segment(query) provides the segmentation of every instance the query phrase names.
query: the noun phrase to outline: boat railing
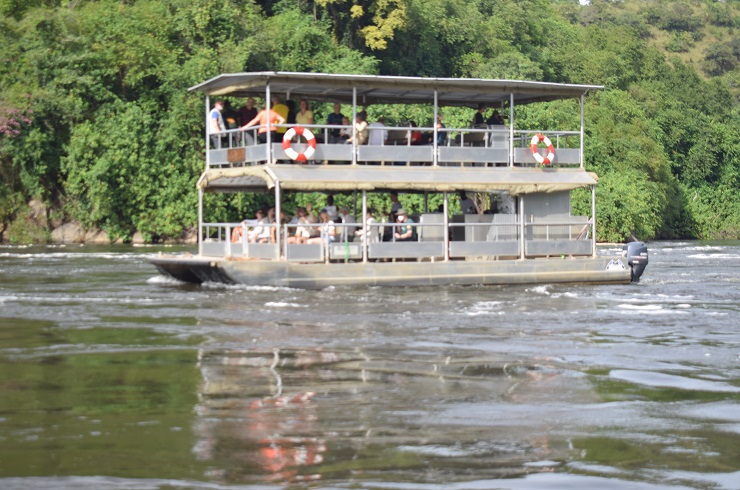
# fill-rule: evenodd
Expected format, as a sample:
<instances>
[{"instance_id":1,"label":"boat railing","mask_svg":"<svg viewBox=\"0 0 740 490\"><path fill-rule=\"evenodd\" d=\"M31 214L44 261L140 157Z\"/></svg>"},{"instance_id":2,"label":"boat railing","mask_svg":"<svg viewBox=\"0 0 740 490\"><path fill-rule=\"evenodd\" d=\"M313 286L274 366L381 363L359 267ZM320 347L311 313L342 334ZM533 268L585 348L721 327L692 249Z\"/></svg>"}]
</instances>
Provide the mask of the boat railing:
<instances>
[{"instance_id":1,"label":"boat railing","mask_svg":"<svg viewBox=\"0 0 740 490\"><path fill-rule=\"evenodd\" d=\"M513 130L503 126L491 126L475 128L439 128L436 135L432 127L387 126L382 128L368 127L369 141L374 141L372 131L386 131L388 136L381 145L366 143L358 145L348 137L334 136L331 132L344 130L347 135L352 135L352 126L313 124L301 126L311 132L313 150L309 150L309 144L304 136L296 136L289 146L298 154L307 153L309 164L403 165L410 166L454 166L479 167L534 166L538 165L531 147L531 137L541 134L549 139L554 149L551 165L566 167L582 167L583 157L580 131ZM284 131L271 134L270 146L267 142L267 133L259 134L260 126L254 126L244 130L232 129L219 133L221 138L215 138L215 148L211 148L213 141L209 138L207 164L209 168L230 167L270 163L274 164L295 163L286 152L283 146ZM548 149L541 143L537 151L544 158L548 153ZM412 141L412 133L419 132L422 136L419 142ZM274 125L279 128L287 129L295 125Z\"/></svg>"},{"instance_id":2,"label":"boat railing","mask_svg":"<svg viewBox=\"0 0 740 490\"><path fill-rule=\"evenodd\" d=\"M464 259L474 257L519 258L522 253L527 257L567 255L593 255L592 239L593 222L584 216L533 218L531 222L520 223L517 215L502 214L486 215L465 215L476 217L480 222L451 222L446 232L438 212L420 215L419 222L409 223L375 222L367 226L367 239L354 231L361 228L360 223L337 223L332 225L312 224L282 224L278 245L277 224L256 225L241 223L205 223L201 230L201 254L205 256L253 259L285 260L291 262L325 262L394 259L438 260L445 259ZM395 235L401 226L411 227L414 232L409 240L400 240ZM313 230L310 237L295 238L296 233L301 227ZM334 235L330 238L328 234L328 226L334 226ZM525 236L523 252L521 246L522 232ZM255 229L260 226L260 235L255 236Z\"/></svg>"}]
</instances>

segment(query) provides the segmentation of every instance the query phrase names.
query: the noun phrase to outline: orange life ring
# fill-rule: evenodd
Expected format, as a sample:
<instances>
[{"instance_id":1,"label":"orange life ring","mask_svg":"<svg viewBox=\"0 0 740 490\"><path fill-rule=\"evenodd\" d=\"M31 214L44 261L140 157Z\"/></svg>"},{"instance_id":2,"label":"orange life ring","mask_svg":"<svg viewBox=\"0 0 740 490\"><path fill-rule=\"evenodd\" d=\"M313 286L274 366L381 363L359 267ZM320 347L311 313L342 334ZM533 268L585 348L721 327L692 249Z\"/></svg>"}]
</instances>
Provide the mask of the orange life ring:
<instances>
[{"instance_id":1,"label":"orange life ring","mask_svg":"<svg viewBox=\"0 0 740 490\"><path fill-rule=\"evenodd\" d=\"M551 142L547 136L540 134L536 134L538 135L533 136L530 143L530 146L533 156L537 162L537 163L547 165L551 164L553 160L555 155L555 151L553 146ZM543 142L547 146L548 154L544 157L540 155L538 145L539 142Z\"/></svg>"},{"instance_id":2,"label":"orange life ring","mask_svg":"<svg viewBox=\"0 0 740 490\"><path fill-rule=\"evenodd\" d=\"M299 126L294 126L287 130L283 138L282 144L285 154L291 159L296 161L305 162L313 156L316 148L316 139L310 130ZM304 152L299 153L292 148L291 145L292 139L297 135L301 135L305 137L308 145Z\"/></svg>"}]
</instances>

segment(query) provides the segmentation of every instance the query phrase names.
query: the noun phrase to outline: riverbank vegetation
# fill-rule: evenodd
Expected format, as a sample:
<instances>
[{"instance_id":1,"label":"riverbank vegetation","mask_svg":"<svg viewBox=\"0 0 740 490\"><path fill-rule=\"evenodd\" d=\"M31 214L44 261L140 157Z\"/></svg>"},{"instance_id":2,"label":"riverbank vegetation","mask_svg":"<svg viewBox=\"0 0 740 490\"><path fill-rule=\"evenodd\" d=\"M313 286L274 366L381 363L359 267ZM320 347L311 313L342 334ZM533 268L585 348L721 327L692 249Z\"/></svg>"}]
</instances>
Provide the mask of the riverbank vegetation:
<instances>
[{"instance_id":1,"label":"riverbank vegetation","mask_svg":"<svg viewBox=\"0 0 740 490\"><path fill-rule=\"evenodd\" d=\"M53 225L75 219L85 228L105 230L110 239L129 240L137 230L149 241L178 240L197 223L195 182L203 167L203 99L186 88L224 72L277 70L447 77L515 78L556 82L602 84L607 88L586 99L587 167L600 175L597 238L608 241L680 237L731 238L740 237L740 36L740 8L736 2L708 0L591 1L588 6L569 0L185 0L0 0L0 232L7 241L46 240ZM577 125L578 112L566 102L518 108L517 117L523 128L553 129ZM207 199L208 212L216 218L235 221L251 215L257 203L236 195L228 200ZM583 201L575 199L577 214L590 214ZM43 203L44 220L38 220L38 206L28 207L31 201ZM318 121L324 119L328 107L314 107ZM468 116L452 111L450 121Z\"/></svg>"}]
</instances>

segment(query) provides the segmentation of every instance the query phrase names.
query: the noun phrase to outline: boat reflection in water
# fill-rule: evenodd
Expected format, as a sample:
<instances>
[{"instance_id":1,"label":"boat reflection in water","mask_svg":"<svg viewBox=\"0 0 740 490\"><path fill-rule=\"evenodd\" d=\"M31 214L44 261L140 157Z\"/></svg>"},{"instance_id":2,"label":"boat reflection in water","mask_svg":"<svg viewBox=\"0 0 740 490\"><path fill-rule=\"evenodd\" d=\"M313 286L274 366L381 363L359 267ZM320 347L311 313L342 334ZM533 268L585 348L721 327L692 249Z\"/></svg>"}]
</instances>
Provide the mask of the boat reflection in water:
<instances>
[{"instance_id":1,"label":"boat reflection in water","mask_svg":"<svg viewBox=\"0 0 740 490\"><path fill-rule=\"evenodd\" d=\"M313 400L315 392L287 390L283 392L282 377L276 369L280 360L279 351L275 349L272 361L258 353L234 351L217 354L200 352L200 365L204 380L197 411L200 416L195 431L202 437L194 451L200 460L225 462L228 468L212 471L211 476L224 481L240 481L256 479L278 482L314 481L322 476L309 470L322 462L326 447L325 439L305 435L319 433L317 408Z\"/></svg>"},{"instance_id":2,"label":"boat reflection in water","mask_svg":"<svg viewBox=\"0 0 740 490\"><path fill-rule=\"evenodd\" d=\"M542 420L530 420L527 427L507 421L513 414L495 413L510 402L525 407L539 403L539 398L563 390L574 382L563 377L559 368L546 364L529 365L498 359L443 358L426 360L401 360L355 352L326 352L319 350L257 350L201 350L199 362L203 380L197 412L195 456L212 465L208 477L226 483L340 481L358 481L382 474L397 481L466 480L465 475L472 467L490 478L519 477L532 473L553 471L569 450L565 441L552 441ZM488 399L492 408L480 410Z\"/></svg>"}]
</instances>

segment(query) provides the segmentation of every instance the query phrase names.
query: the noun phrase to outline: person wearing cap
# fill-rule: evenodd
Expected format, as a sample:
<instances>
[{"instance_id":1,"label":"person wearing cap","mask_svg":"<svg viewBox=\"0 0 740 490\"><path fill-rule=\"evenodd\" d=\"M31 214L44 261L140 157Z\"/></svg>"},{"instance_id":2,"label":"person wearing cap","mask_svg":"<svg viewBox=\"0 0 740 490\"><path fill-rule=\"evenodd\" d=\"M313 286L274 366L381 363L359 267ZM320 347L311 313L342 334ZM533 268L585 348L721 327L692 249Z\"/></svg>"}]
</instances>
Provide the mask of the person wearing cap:
<instances>
[{"instance_id":1,"label":"person wearing cap","mask_svg":"<svg viewBox=\"0 0 740 490\"><path fill-rule=\"evenodd\" d=\"M410 225L414 223L412 219L408 218L407 212L402 208L397 211L397 221L400 225L396 227L394 234L395 241L410 241L414 240L414 227Z\"/></svg>"}]
</instances>

